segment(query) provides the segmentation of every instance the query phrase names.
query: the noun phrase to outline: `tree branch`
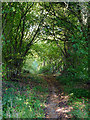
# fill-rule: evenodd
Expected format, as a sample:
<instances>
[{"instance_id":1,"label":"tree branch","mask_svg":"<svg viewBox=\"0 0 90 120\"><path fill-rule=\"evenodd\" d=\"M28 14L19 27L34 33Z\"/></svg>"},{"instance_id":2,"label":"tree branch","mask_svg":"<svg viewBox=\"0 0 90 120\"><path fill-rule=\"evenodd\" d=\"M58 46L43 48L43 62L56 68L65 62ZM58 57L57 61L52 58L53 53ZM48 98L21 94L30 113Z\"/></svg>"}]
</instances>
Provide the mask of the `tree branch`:
<instances>
[{"instance_id":1,"label":"tree branch","mask_svg":"<svg viewBox=\"0 0 90 120\"><path fill-rule=\"evenodd\" d=\"M31 42L27 44L25 54L24 52L24 56L29 52L27 51L31 48L30 47L32 44L37 34L40 30L40 27L43 22L45 18L47 15L46 13L46 16L44 14L44 18L42 18L40 22L36 31L31 41L29 41ZM41 14L43 14L42 12Z\"/></svg>"},{"instance_id":2,"label":"tree branch","mask_svg":"<svg viewBox=\"0 0 90 120\"><path fill-rule=\"evenodd\" d=\"M17 31L17 34L18 32L22 19L25 18L25 17L27 13L33 5L33 3L29 8L27 4L26 12L24 14L22 13L24 15L22 15L18 26L16 31ZM17 37L18 33L17 35L16 33L15 42L16 40L15 45L16 47L17 43L17 39L16 41Z\"/></svg>"}]
</instances>

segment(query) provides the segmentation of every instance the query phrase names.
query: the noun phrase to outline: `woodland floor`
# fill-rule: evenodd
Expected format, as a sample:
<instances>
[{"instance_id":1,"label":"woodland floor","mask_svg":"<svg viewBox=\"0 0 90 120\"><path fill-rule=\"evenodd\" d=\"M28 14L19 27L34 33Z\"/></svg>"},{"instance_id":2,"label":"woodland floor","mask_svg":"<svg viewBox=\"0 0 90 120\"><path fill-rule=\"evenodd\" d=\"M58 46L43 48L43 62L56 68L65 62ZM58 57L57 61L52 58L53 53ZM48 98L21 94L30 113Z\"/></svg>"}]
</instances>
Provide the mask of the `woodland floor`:
<instances>
[{"instance_id":1,"label":"woodland floor","mask_svg":"<svg viewBox=\"0 0 90 120\"><path fill-rule=\"evenodd\" d=\"M44 96L44 92L42 95L42 91L41 89L41 93L36 90L37 94L36 97L37 95L40 96L36 98L36 99L41 99L41 98L38 98L41 96L42 98L43 99L44 99L48 98L47 99L44 105L45 107L43 108L45 113L45 117L43 118L54 118L52 119L57 118L59 118L61 120L67 120L68 118L72 118L71 114L68 114L69 112L73 110L73 106L72 105L68 105L69 95L68 95L64 92L64 88L63 85L62 85L56 80L56 76L50 75L39 75L39 77L43 78L43 82L42 87L44 89L47 87L46 82L44 85L44 81L47 82L48 86L48 92L46 96ZM19 83L19 86L21 90L22 88L23 85L23 89L26 85L28 85L30 89L31 89L36 86L40 85L41 83L38 82L37 84L36 82L32 80L31 82L30 79L26 79L28 80L24 82L24 81ZM3 81L3 91L4 95L6 92L5 90L9 88L12 88L17 89L17 92L16 90L15 94L18 94L18 87L17 88L13 88L15 87L12 83L9 83L9 86L7 82ZM29 95L27 94L27 90L22 90L23 91L19 94L21 94L25 93L25 95Z\"/></svg>"},{"instance_id":2,"label":"woodland floor","mask_svg":"<svg viewBox=\"0 0 90 120\"><path fill-rule=\"evenodd\" d=\"M46 118L59 118L63 120L65 120L71 117L71 116L66 114L69 112L73 109L72 107L67 105L68 97L70 96L65 95L63 91L63 86L60 85L56 80L55 76L43 76L44 78L47 82L49 86L49 93L47 102L45 106L46 108L45 107L46 116L45 114Z\"/></svg>"}]
</instances>

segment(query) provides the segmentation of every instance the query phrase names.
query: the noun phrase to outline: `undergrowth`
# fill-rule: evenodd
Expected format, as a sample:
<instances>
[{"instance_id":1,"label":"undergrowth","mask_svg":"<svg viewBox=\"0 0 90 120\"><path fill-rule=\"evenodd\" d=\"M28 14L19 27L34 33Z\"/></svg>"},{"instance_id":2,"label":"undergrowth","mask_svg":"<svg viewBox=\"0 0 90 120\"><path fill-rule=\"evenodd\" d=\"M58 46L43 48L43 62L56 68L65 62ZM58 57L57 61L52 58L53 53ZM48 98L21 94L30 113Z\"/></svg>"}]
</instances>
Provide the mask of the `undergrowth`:
<instances>
[{"instance_id":1,"label":"undergrowth","mask_svg":"<svg viewBox=\"0 0 90 120\"><path fill-rule=\"evenodd\" d=\"M62 86L63 84L64 92L65 94L69 95L68 105L70 105L74 108L73 109L69 114L71 114L72 117L76 119L81 118L87 118L87 120L90 116L89 115L90 108L89 110L90 105L89 107L90 92L89 90L85 85L85 83L87 80L80 79L74 78L70 76L66 76L65 74L61 76L56 77L58 78L57 79Z\"/></svg>"},{"instance_id":2,"label":"undergrowth","mask_svg":"<svg viewBox=\"0 0 90 120\"><path fill-rule=\"evenodd\" d=\"M38 79L37 75L36 77L29 77L31 78L29 82L31 83L29 84L20 83L16 82L6 81L3 80L3 97L2 101L3 105L3 118L41 118L45 117L44 108L45 106L44 105L46 101L47 93L48 95L47 82L46 84L45 80L43 84L43 79L39 77L39 79ZM44 83L44 87L43 85Z\"/></svg>"}]
</instances>

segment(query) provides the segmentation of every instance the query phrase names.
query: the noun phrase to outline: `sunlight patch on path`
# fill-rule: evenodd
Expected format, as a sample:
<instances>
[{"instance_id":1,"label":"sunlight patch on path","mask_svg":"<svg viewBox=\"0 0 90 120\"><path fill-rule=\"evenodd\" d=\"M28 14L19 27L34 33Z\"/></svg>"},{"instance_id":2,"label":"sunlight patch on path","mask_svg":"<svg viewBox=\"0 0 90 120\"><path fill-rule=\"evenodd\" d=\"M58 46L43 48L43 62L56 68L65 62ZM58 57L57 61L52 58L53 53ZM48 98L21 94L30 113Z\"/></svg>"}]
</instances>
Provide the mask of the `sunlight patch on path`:
<instances>
[{"instance_id":1,"label":"sunlight patch on path","mask_svg":"<svg viewBox=\"0 0 90 120\"><path fill-rule=\"evenodd\" d=\"M63 95L65 94L61 92L61 93L56 92L58 91L57 88L55 88L52 77L51 80L49 77L45 77L45 81L46 79L49 84L49 89L50 93L49 96L48 101L45 106L46 106L46 118L62 118L63 120L67 120L65 119L70 118L70 116L66 114L69 112L73 109L73 108L67 105L67 103L69 96Z\"/></svg>"}]
</instances>

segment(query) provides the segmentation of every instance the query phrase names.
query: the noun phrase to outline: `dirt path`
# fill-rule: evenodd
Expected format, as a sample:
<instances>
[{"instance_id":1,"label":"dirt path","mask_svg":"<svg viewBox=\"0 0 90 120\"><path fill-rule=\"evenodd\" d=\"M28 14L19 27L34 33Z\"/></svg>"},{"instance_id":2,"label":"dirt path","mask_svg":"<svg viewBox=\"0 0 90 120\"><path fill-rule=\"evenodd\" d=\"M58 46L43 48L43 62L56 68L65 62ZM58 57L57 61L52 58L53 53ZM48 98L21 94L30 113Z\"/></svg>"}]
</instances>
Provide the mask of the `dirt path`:
<instances>
[{"instance_id":1,"label":"dirt path","mask_svg":"<svg viewBox=\"0 0 90 120\"><path fill-rule=\"evenodd\" d=\"M63 91L62 93L62 89L63 88L58 88L57 84L58 85L58 83L56 83L56 78L52 76L44 76L44 79L47 80L49 87L49 91L50 91L47 102L45 106L46 106L45 113L46 111L46 118L59 118L63 120L66 120L71 117L68 115L66 114L73 108L67 105L68 98L69 96L64 95ZM60 87L60 84L59 86Z\"/></svg>"}]
</instances>

